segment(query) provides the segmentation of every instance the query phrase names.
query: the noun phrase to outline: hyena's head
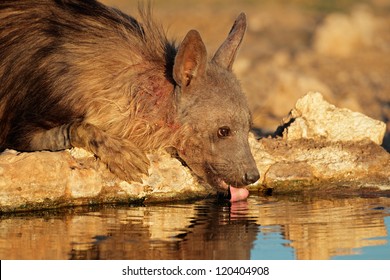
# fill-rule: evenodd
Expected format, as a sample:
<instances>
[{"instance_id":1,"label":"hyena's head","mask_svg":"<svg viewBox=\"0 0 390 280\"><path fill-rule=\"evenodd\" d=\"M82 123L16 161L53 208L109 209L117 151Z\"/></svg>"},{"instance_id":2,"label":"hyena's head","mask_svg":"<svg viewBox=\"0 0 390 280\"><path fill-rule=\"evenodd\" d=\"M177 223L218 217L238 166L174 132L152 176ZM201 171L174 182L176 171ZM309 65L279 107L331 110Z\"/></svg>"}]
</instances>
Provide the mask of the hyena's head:
<instances>
[{"instance_id":1,"label":"hyena's head","mask_svg":"<svg viewBox=\"0 0 390 280\"><path fill-rule=\"evenodd\" d=\"M175 90L179 122L184 126L189 127L190 133L186 139L182 139L182 145L178 147L178 153L181 159L199 176L225 193L230 191L231 201L246 198L248 194L244 186L256 182L259 178L259 173L249 147L248 139L251 123L251 117L246 100L239 83L232 71L232 65L246 29L246 19L244 14L240 14L233 26L227 38L209 62L205 46L198 32L193 30L188 33L179 47L175 60L173 71L173 77L177 85Z\"/></svg>"}]
</instances>

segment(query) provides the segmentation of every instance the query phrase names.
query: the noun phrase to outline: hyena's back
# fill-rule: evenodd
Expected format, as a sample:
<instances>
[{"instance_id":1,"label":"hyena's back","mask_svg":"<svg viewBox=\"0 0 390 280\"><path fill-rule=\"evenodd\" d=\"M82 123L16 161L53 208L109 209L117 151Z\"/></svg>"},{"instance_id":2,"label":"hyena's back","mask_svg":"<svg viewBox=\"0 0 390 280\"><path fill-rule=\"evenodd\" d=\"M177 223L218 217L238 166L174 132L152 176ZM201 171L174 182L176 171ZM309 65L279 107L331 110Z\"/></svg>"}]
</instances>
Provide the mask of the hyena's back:
<instances>
[{"instance_id":1,"label":"hyena's back","mask_svg":"<svg viewBox=\"0 0 390 280\"><path fill-rule=\"evenodd\" d=\"M167 40L160 27L151 22L148 11L143 14L143 25L127 15L94 1L62 0L22 0L14 1L2 0L0 6L0 149L9 148L28 151L39 150L57 150L79 145L99 155L106 153L116 158L126 149L129 155L121 157L123 162L114 161L110 169L129 169L137 167L138 171L145 172L146 159L142 150L165 141L161 139L148 142L144 136L155 132L163 127L150 127L147 123L154 122L153 118L164 123L169 122L170 110L170 96L173 86L166 74L166 68L172 65L176 49ZM161 106L155 107L157 97ZM123 175L124 179L133 179ZM130 141L119 140L124 138Z\"/></svg>"}]
</instances>

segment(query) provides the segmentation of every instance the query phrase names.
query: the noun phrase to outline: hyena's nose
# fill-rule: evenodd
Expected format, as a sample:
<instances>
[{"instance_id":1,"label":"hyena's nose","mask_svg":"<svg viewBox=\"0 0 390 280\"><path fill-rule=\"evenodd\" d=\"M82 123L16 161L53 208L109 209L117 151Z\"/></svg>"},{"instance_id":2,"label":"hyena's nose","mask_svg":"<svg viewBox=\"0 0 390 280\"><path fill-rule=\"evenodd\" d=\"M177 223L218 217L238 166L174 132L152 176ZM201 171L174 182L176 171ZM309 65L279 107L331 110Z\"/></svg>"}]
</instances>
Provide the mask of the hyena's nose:
<instances>
[{"instance_id":1,"label":"hyena's nose","mask_svg":"<svg viewBox=\"0 0 390 280\"><path fill-rule=\"evenodd\" d=\"M249 171L245 173L244 178L244 183L247 185L254 183L260 178L260 175L257 169L251 171Z\"/></svg>"}]
</instances>

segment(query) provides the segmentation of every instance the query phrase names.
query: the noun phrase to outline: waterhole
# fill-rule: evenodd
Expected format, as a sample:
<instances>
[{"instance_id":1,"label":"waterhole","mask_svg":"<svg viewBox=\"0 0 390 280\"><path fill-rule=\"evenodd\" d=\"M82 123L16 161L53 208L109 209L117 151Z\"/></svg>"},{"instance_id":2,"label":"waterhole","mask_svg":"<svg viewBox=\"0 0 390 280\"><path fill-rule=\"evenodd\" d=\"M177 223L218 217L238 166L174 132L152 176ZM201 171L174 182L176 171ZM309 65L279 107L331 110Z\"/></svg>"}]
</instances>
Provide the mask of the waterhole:
<instances>
[{"instance_id":1,"label":"waterhole","mask_svg":"<svg viewBox=\"0 0 390 280\"><path fill-rule=\"evenodd\" d=\"M390 198L369 198L311 199L303 197L264 197L252 194L246 202L234 203L222 203L211 199L193 202L152 205L129 205L76 208L1 216L0 221L0 259L6 259L197 259L283 259L390 259Z\"/></svg>"}]
</instances>

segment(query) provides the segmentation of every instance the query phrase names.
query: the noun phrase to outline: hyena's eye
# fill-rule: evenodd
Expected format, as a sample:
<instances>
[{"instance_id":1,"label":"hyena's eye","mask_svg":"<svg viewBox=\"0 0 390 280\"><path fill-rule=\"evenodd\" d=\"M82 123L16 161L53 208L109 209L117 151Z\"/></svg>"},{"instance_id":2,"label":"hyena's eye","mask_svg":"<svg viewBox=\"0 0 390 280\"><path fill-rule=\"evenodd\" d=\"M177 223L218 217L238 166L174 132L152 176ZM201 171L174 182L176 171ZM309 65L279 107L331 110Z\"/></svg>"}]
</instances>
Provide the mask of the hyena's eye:
<instances>
[{"instance_id":1,"label":"hyena's eye","mask_svg":"<svg viewBox=\"0 0 390 280\"><path fill-rule=\"evenodd\" d=\"M218 136L219 138L223 138L227 137L231 135L231 131L229 127L225 126L221 127L218 130Z\"/></svg>"}]
</instances>

